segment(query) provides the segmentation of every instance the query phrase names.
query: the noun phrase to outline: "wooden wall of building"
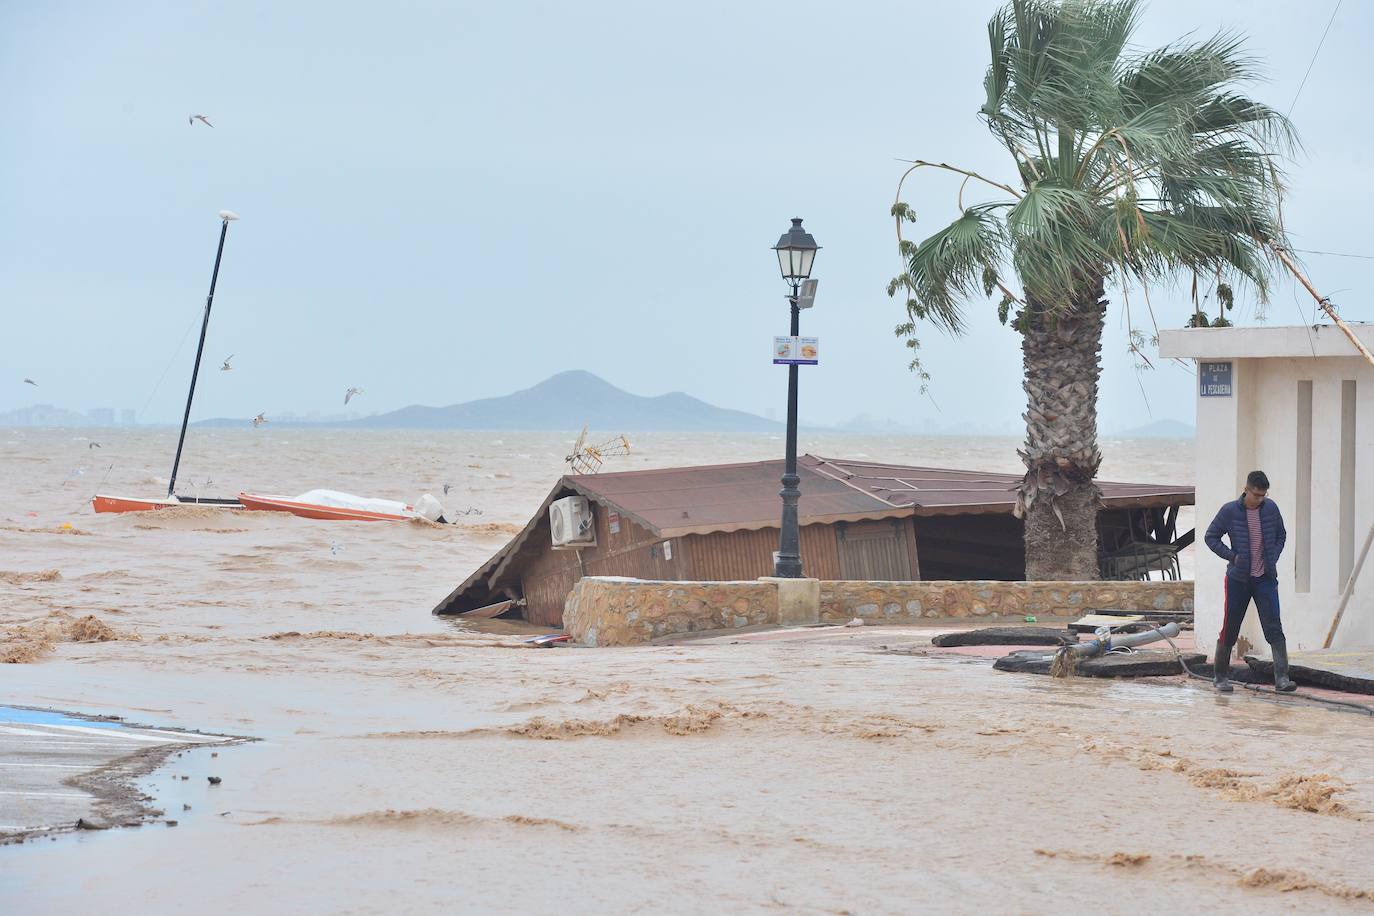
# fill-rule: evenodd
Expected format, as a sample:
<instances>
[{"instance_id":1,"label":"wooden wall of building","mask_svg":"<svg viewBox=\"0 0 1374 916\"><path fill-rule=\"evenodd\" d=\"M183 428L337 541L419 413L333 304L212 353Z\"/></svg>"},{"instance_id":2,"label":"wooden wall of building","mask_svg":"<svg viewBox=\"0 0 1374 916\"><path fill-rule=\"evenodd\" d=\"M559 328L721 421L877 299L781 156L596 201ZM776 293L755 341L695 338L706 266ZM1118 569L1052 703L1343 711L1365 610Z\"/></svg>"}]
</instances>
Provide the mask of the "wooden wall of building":
<instances>
[{"instance_id":1,"label":"wooden wall of building","mask_svg":"<svg viewBox=\"0 0 1374 916\"><path fill-rule=\"evenodd\" d=\"M521 589L526 602L525 615L530 622L551 626L560 626L564 602L578 579L585 575L598 576L622 576L647 579L673 580L689 578L685 561L675 542L665 551L661 540L656 538L646 529L598 504L592 504L597 545L576 550L556 550L552 548L547 518L531 534L533 557L522 564Z\"/></svg>"},{"instance_id":2,"label":"wooden wall of building","mask_svg":"<svg viewBox=\"0 0 1374 916\"><path fill-rule=\"evenodd\" d=\"M575 550L552 550L547 519L542 520L498 584L512 589L517 578L526 603L525 616L532 623L560 627L565 600L581 576L620 576L649 580L733 581L772 575L779 532L777 528L684 536L664 541L623 516L617 516L600 504L593 504L597 546ZM1023 524L1011 515L989 514L806 525L801 527L801 549L805 576L821 579L960 580L1020 580L1024 578ZM1127 522L1125 510L1104 510L1099 523L1108 531ZM842 566L838 535L842 527L847 535L847 562ZM610 530L616 516L618 531ZM875 542L891 538L891 545Z\"/></svg>"},{"instance_id":3,"label":"wooden wall of building","mask_svg":"<svg viewBox=\"0 0 1374 916\"><path fill-rule=\"evenodd\" d=\"M750 580L773 574L773 553L778 549L778 528L687 536L664 541L625 517L619 516L618 532L611 531L612 513L600 504L592 506L598 546L577 550L553 550L546 519L530 535L528 558L517 558L511 566L518 566L526 619L535 624L560 626L564 602L578 579L585 575L622 576L651 580L700 580L709 581ZM801 527L801 549L806 576L829 579L840 577L835 528L829 525L809 525Z\"/></svg>"},{"instance_id":4,"label":"wooden wall of building","mask_svg":"<svg viewBox=\"0 0 1374 916\"><path fill-rule=\"evenodd\" d=\"M778 549L780 532L777 527L756 530L689 535L683 539L687 561L687 578L710 581L749 580L772 575L774 571L773 553ZM838 578L839 565L833 526L817 524L802 526L800 530L800 546L804 575L813 578Z\"/></svg>"},{"instance_id":5,"label":"wooden wall of building","mask_svg":"<svg viewBox=\"0 0 1374 916\"><path fill-rule=\"evenodd\" d=\"M921 579L912 520L895 518L847 523L843 522L833 524L839 560L839 579L878 581L912 581Z\"/></svg>"}]
</instances>

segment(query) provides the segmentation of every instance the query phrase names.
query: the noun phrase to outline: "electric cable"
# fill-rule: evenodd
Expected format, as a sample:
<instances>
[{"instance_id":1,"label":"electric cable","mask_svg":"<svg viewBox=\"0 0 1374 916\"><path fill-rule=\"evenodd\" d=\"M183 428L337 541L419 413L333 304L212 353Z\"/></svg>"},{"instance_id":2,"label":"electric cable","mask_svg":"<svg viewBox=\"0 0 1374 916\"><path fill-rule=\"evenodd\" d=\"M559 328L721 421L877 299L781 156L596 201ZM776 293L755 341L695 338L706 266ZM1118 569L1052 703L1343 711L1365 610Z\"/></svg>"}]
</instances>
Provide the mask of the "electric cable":
<instances>
[{"instance_id":1,"label":"electric cable","mask_svg":"<svg viewBox=\"0 0 1374 916\"><path fill-rule=\"evenodd\" d=\"M1235 682L1240 686L1256 693L1272 695L1280 699L1293 698L1340 708L1345 708L1365 713L1374 716L1374 706L1348 701L1334 700L1301 693L1282 694L1273 688L1262 685ZM1182 668L1191 677L1211 683L1213 679L1193 671L1188 665L1174 641L1166 635L1161 634L1173 650Z\"/></svg>"},{"instance_id":2,"label":"electric cable","mask_svg":"<svg viewBox=\"0 0 1374 916\"><path fill-rule=\"evenodd\" d=\"M1344 0L1337 0L1327 24L1302 79L1288 110L1285 117L1291 116L1292 112L1310 74L1341 5Z\"/></svg>"}]
</instances>

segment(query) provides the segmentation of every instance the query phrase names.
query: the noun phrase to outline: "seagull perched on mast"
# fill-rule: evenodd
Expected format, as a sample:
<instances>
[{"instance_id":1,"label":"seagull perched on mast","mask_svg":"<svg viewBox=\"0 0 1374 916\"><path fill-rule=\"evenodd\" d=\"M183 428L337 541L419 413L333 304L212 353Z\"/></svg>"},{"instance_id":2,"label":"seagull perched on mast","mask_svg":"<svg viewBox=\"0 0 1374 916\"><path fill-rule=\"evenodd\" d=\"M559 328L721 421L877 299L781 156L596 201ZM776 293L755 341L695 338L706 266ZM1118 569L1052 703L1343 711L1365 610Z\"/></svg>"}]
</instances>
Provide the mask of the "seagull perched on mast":
<instances>
[{"instance_id":1,"label":"seagull perched on mast","mask_svg":"<svg viewBox=\"0 0 1374 916\"><path fill-rule=\"evenodd\" d=\"M264 413L260 413L252 419L252 423L255 428L265 423L269 422Z\"/></svg>"},{"instance_id":2,"label":"seagull perched on mast","mask_svg":"<svg viewBox=\"0 0 1374 916\"><path fill-rule=\"evenodd\" d=\"M345 397L345 406L349 403L353 397L364 393L363 389L356 387L351 387L347 389Z\"/></svg>"},{"instance_id":3,"label":"seagull perched on mast","mask_svg":"<svg viewBox=\"0 0 1374 916\"><path fill-rule=\"evenodd\" d=\"M198 120L205 124L207 126L213 128L213 125L208 120L206 116L201 114L193 114L188 117L188 124L194 127L194 122Z\"/></svg>"},{"instance_id":4,"label":"seagull perched on mast","mask_svg":"<svg viewBox=\"0 0 1374 916\"><path fill-rule=\"evenodd\" d=\"M220 371L231 371L233 367L229 364L234 355L232 354L224 360L222 366L220 367Z\"/></svg>"}]
</instances>

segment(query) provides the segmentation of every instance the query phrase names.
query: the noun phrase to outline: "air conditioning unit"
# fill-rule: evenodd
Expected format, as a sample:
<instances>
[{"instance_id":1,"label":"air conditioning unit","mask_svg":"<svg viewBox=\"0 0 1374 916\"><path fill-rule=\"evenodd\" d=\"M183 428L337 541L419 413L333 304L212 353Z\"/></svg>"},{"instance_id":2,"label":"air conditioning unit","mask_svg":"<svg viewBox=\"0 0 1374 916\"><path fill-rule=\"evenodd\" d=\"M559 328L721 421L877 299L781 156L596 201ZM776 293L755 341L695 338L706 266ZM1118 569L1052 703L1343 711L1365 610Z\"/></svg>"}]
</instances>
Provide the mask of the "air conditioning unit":
<instances>
[{"instance_id":1,"label":"air conditioning unit","mask_svg":"<svg viewBox=\"0 0 1374 916\"><path fill-rule=\"evenodd\" d=\"M584 496L569 496L554 501L550 506L549 511L552 547L556 549L574 549L596 546L594 519L589 501Z\"/></svg>"}]
</instances>

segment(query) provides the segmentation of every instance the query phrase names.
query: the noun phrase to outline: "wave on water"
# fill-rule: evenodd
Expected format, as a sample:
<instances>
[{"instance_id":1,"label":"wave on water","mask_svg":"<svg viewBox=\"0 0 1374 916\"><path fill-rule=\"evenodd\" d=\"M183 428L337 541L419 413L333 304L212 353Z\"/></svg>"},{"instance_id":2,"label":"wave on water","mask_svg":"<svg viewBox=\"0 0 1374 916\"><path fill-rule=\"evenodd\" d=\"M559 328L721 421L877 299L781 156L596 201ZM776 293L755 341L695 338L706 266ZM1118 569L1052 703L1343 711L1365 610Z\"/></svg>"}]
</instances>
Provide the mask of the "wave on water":
<instances>
[{"instance_id":1,"label":"wave on water","mask_svg":"<svg viewBox=\"0 0 1374 916\"><path fill-rule=\"evenodd\" d=\"M189 505L175 505L138 512L121 513L121 517L136 519L141 523L158 522L169 522L218 518L223 519L226 510L241 515L244 510L231 508L227 509L214 506Z\"/></svg>"},{"instance_id":2,"label":"wave on water","mask_svg":"<svg viewBox=\"0 0 1374 916\"><path fill-rule=\"evenodd\" d=\"M52 582L62 580L61 571L56 568L37 571L21 571L17 572L7 571L0 571L0 581L12 585L19 585L36 582Z\"/></svg>"},{"instance_id":3,"label":"wave on water","mask_svg":"<svg viewBox=\"0 0 1374 916\"><path fill-rule=\"evenodd\" d=\"M191 530L198 533L219 534L225 534L244 533L250 530L246 528L226 528L174 525L160 525L144 523L136 523L132 527L137 530Z\"/></svg>"},{"instance_id":4,"label":"wave on water","mask_svg":"<svg viewBox=\"0 0 1374 916\"><path fill-rule=\"evenodd\" d=\"M271 634L265 638L276 641L291 640L315 640L370 641L378 638L372 634L340 631L317 631L304 633L297 631L287 631Z\"/></svg>"},{"instance_id":5,"label":"wave on water","mask_svg":"<svg viewBox=\"0 0 1374 916\"><path fill-rule=\"evenodd\" d=\"M49 655L59 643L82 643L111 641L123 638L111 627L95 615L88 614L80 617L61 611L52 611L45 617L23 623L10 625L0 630L0 663L7 664L33 663Z\"/></svg>"},{"instance_id":6,"label":"wave on water","mask_svg":"<svg viewBox=\"0 0 1374 916\"><path fill-rule=\"evenodd\" d=\"M228 554L215 566L219 569L225 571L263 571L275 569L278 565L274 557L268 553L253 553L249 554Z\"/></svg>"},{"instance_id":7,"label":"wave on water","mask_svg":"<svg viewBox=\"0 0 1374 916\"><path fill-rule=\"evenodd\" d=\"M769 717L767 713L757 710L742 709L725 703L689 704L675 712L664 714L622 713L606 719L586 719L578 718L554 720L539 716L514 725L499 727L483 727L459 731L433 730L374 733L362 736L368 738L401 739L447 739L505 735L543 740L566 740L587 737L611 737L638 728L657 728L670 735L685 736L702 734L713 730L721 720L760 719Z\"/></svg>"},{"instance_id":8,"label":"wave on water","mask_svg":"<svg viewBox=\"0 0 1374 916\"><path fill-rule=\"evenodd\" d=\"M258 821L249 822L249 826L262 826L301 823L340 827L421 828L444 828L501 825L524 827L549 827L568 832L580 831L580 827L560 820L516 814L501 816L482 816L454 810L426 808L409 810L382 809L318 820L296 821L280 817L271 817Z\"/></svg>"},{"instance_id":9,"label":"wave on water","mask_svg":"<svg viewBox=\"0 0 1374 916\"><path fill-rule=\"evenodd\" d=\"M465 534L481 537L513 536L518 534L523 530L521 525L507 523L492 522L459 526Z\"/></svg>"},{"instance_id":10,"label":"wave on water","mask_svg":"<svg viewBox=\"0 0 1374 916\"><path fill-rule=\"evenodd\" d=\"M467 633L421 635L413 634L379 635L358 632L325 630L312 632L286 631L271 634L263 638L270 641L287 642L326 641L368 643L382 646L406 648L531 648L515 638L502 639L475 632Z\"/></svg>"}]
</instances>

